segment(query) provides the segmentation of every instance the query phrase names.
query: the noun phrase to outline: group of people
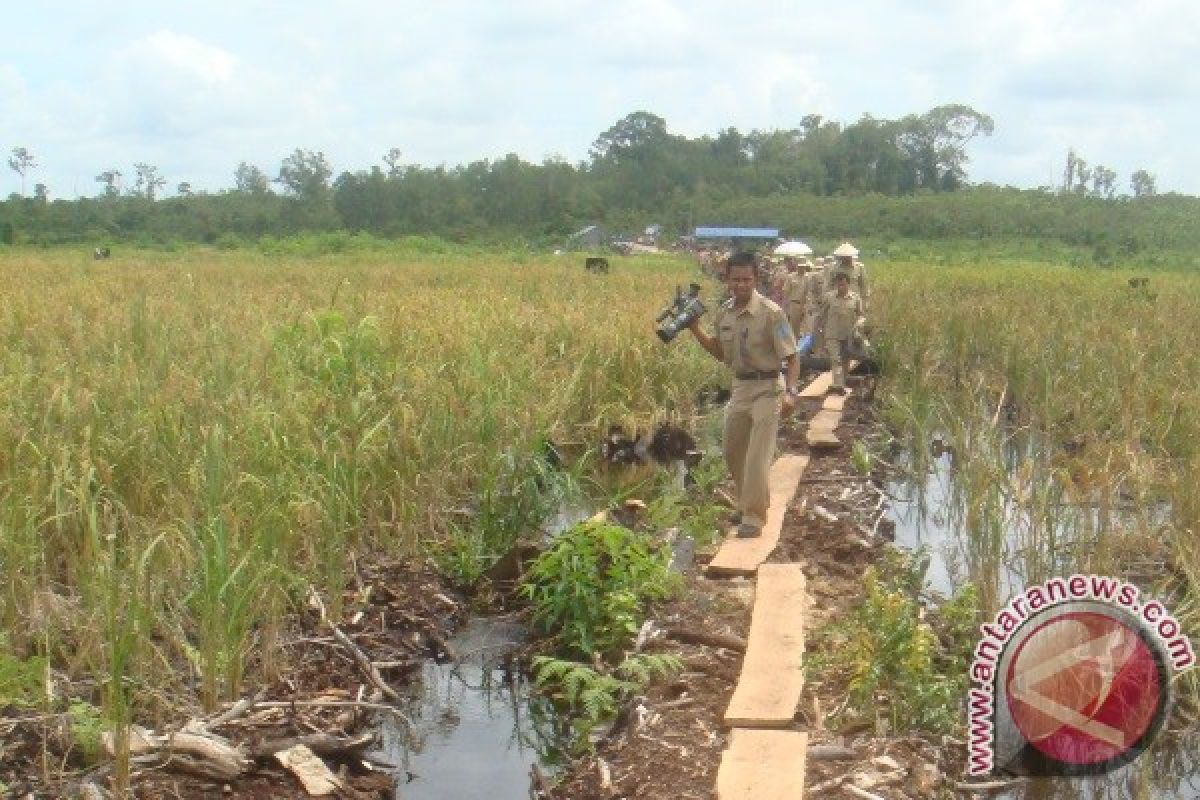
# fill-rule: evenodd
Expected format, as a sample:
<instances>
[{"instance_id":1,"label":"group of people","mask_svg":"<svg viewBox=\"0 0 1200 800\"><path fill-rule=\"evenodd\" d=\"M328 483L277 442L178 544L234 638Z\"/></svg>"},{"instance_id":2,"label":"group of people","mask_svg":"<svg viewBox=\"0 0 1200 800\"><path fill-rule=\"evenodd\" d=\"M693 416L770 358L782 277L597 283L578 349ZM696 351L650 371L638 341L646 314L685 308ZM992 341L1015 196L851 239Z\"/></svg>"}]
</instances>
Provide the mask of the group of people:
<instances>
[{"instance_id":1,"label":"group of people","mask_svg":"<svg viewBox=\"0 0 1200 800\"><path fill-rule=\"evenodd\" d=\"M780 419L793 411L799 391L800 362L796 336L802 333L812 348L828 353L834 378L829 391L845 393L846 362L866 347L863 336L868 288L865 267L857 260L858 250L846 242L818 266L807 259L788 258L774 274L765 276L754 253L738 252L725 259L723 274L728 296L715 313L712 333L705 331L697 317L688 328L704 350L728 366L733 374L731 397L726 408L722 450L733 479L737 504L731 518L739 537L758 537L765 523L769 500L769 475Z\"/></svg>"}]
</instances>

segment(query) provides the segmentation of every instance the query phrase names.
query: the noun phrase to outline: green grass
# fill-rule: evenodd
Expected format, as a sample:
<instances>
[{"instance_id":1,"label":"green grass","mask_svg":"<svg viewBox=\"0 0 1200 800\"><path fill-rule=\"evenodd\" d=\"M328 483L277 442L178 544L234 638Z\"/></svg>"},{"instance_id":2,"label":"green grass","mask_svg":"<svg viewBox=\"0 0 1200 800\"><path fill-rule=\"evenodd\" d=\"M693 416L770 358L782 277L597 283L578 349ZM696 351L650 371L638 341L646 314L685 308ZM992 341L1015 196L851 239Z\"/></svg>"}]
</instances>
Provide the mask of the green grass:
<instances>
[{"instance_id":1,"label":"green grass","mask_svg":"<svg viewBox=\"0 0 1200 800\"><path fill-rule=\"evenodd\" d=\"M1153 272L1146 288L1129 286L1134 270L1094 271L1025 261L1003 264L930 264L882 263L875 266L875 320L885 368L881 412L897 443L909 454L914 469L921 473L931 465L930 440L936 435L953 448L945 516L956 531L968 581L978 590L981 613L991 615L1008 596L1007 572L1026 584L1077 571L1112 574L1138 580L1146 591L1168 598L1179 608L1193 637L1200 632L1197 550L1189 544L1200 529L1200 506L1193 491L1200 474L1200 309L1200 273Z\"/></svg>"}]
</instances>

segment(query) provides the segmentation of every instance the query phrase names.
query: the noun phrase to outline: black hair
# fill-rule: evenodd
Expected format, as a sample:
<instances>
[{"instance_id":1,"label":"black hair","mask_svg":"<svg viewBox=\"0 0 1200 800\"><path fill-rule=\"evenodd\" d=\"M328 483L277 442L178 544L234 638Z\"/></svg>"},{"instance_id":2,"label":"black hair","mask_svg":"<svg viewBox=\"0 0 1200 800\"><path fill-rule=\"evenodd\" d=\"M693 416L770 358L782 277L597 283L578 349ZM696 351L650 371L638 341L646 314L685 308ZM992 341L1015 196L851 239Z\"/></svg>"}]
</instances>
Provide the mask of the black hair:
<instances>
[{"instance_id":1,"label":"black hair","mask_svg":"<svg viewBox=\"0 0 1200 800\"><path fill-rule=\"evenodd\" d=\"M753 269L757 269L757 262L754 254L747 251L741 251L731 255L727 262L727 268L729 272L738 267L749 267Z\"/></svg>"}]
</instances>

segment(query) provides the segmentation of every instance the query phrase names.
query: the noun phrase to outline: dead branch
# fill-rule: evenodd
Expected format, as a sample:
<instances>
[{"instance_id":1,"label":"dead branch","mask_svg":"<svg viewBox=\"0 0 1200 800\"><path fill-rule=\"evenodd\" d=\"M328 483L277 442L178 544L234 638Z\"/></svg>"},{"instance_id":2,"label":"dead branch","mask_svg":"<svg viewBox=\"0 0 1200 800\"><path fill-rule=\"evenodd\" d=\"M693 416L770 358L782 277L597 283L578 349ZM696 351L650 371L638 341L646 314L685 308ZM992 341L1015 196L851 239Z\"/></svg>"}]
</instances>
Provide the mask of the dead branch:
<instances>
[{"instance_id":1,"label":"dead branch","mask_svg":"<svg viewBox=\"0 0 1200 800\"><path fill-rule=\"evenodd\" d=\"M1018 778L1009 780L1000 780L977 783L960 782L955 784L955 790L959 792L981 793L1006 790L1024 783L1025 779Z\"/></svg>"},{"instance_id":2,"label":"dead branch","mask_svg":"<svg viewBox=\"0 0 1200 800\"><path fill-rule=\"evenodd\" d=\"M851 784L842 784L841 789L863 800L886 800L882 796L859 788Z\"/></svg>"},{"instance_id":3,"label":"dead branch","mask_svg":"<svg viewBox=\"0 0 1200 800\"><path fill-rule=\"evenodd\" d=\"M305 736L291 737L264 741L251 747L249 752L253 758L260 759L269 758L280 752L288 750L298 745L303 745L316 755L340 759L357 758L374 740L374 734L365 734L351 738L340 737L327 734L313 734Z\"/></svg>"},{"instance_id":4,"label":"dead branch","mask_svg":"<svg viewBox=\"0 0 1200 800\"><path fill-rule=\"evenodd\" d=\"M328 616L324 604L315 589L310 589L310 599L317 608L321 618L341 645L350 652L360 670L372 685L376 687L388 700L397 701L401 698L399 693L387 683L368 657Z\"/></svg>"},{"instance_id":5,"label":"dead branch","mask_svg":"<svg viewBox=\"0 0 1200 800\"><path fill-rule=\"evenodd\" d=\"M690 630L678 628L670 628L665 631L666 638L685 643L726 649L744 653L747 648L747 642L742 638L731 635Z\"/></svg>"}]
</instances>

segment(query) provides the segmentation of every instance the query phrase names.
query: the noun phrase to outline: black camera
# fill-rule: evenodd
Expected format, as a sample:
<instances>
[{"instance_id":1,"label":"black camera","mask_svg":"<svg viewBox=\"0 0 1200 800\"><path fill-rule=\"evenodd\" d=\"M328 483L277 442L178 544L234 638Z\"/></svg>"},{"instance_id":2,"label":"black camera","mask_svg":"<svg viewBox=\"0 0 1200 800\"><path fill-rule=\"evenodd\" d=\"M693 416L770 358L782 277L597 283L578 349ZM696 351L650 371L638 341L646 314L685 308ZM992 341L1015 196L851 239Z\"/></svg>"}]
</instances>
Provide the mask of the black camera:
<instances>
[{"instance_id":1,"label":"black camera","mask_svg":"<svg viewBox=\"0 0 1200 800\"><path fill-rule=\"evenodd\" d=\"M692 283L688 292L685 296L680 287L676 287L676 294L673 302L659 314L656 320L658 324L657 335L665 343L672 341L677 335L690 326L692 322L704 314L706 310L699 298L700 284Z\"/></svg>"}]
</instances>

